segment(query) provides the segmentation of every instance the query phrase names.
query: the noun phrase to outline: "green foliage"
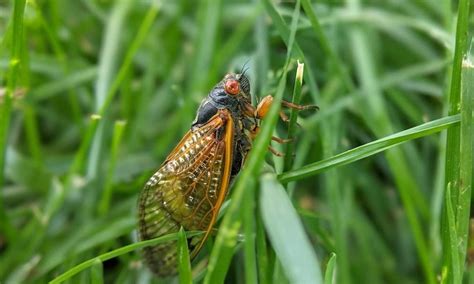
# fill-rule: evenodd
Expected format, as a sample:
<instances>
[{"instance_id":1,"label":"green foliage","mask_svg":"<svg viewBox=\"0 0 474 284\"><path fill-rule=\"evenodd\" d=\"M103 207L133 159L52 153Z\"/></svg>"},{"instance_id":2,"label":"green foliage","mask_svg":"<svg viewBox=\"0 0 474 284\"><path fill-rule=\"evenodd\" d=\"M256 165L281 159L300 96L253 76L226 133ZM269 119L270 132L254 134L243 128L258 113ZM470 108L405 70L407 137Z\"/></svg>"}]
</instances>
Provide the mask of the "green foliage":
<instances>
[{"instance_id":1,"label":"green foliage","mask_svg":"<svg viewBox=\"0 0 474 284\"><path fill-rule=\"evenodd\" d=\"M11 0L0 3L0 271L1 283L91 283L165 283L179 280L184 283L304 283L398 283L457 283L474 278L474 267L467 257L474 244L469 232L473 165L473 106L474 74L472 60L473 15L469 0L379 1L358 0L336 1L207 0L193 1L105 1ZM144 183L188 129L202 97L228 71L239 71L246 61L255 102L271 93L276 103L272 106L243 168L229 191L229 202L202 252L190 264L184 231L141 243L136 239L136 199ZM141 247L177 239L180 275L173 279L156 280L143 263L140 253ZM288 112L290 123L278 122L281 99L320 106L320 111ZM272 145L288 155L284 158L272 157L266 151L272 136L293 138L291 145Z\"/></svg>"},{"instance_id":2,"label":"green foliage","mask_svg":"<svg viewBox=\"0 0 474 284\"><path fill-rule=\"evenodd\" d=\"M179 274L179 282L182 283L192 283L191 267L188 247L187 240L184 229L182 228L181 227L178 237L178 252L179 270L178 268Z\"/></svg>"},{"instance_id":3,"label":"green foliage","mask_svg":"<svg viewBox=\"0 0 474 284\"><path fill-rule=\"evenodd\" d=\"M268 236L285 273L291 283L322 283L322 278L317 258L310 241L294 208L288 195L281 184L279 184L274 174L267 173L262 176L261 181L262 187L260 197L262 216Z\"/></svg>"}]
</instances>

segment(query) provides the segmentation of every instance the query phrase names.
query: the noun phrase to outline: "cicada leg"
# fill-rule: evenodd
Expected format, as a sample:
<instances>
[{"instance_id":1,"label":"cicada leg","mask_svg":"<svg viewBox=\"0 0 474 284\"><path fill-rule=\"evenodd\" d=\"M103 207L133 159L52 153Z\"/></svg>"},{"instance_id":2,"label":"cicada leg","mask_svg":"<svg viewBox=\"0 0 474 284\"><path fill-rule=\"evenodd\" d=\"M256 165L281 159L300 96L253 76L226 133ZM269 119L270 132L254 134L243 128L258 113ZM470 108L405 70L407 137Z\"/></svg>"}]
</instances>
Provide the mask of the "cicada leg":
<instances>
[{"instance_id":1,"label":"cicada leg","mask_svg":"<svg viewBox=\"0 0 474 284\"><path fill-rule=\"evenodd\" d=\"M285 154L277 150L271 146L268 146L269 151L274 155L278 157L284 157L285 155Z\"/></svg>"},{"instance_id":2,"label":"cicada leg","mask_svg":"<svg viewBox=\"0 0 474 284\"><path fill-rule=\"evenodd\" d=\"M265 97L260 102L257 107L254 114L256 118L261 119L265 117L269 110L273 101L273 96L269 95ZM283 100L282 99L281 105L284 107L291 108L289 109L303 110L318 109L318 106L312 105L300 105L296 104ZM290 120L289 119L287 115L282 111L280 111L280 116L282 120L286 122Z\"/></svg>"},{"instance_id":3,"label":"cicada leg","mask_svg":"<svg viewBox=\"0 0 474 284\"><path fill-rule=\"evenodd\" d=\"M271 137L272 141L274 141L280 144L284 144L289 143L293 141L293 139L289 138L290 139L285 139L273 136Z\"/></svg>"},{"instance_id":4,"label":"cicada leg","mask_svg":"<svg viewBox=\"0 0 474 284\"><path fill-rule=\"evenodd\" d=\"M267 114L273 102L273 97L269 95L262 99L259 103L256 108L250 105L247 106L245 113L250 116L253 112L253 117L260 119L264 118ZM318 109L318 107L314 105L300 105L296 104L283 100L281 103L282 106L292 109L301 110ZM280 144L292 142L292 139L284 139L277 137L272 136L272 140ZM270 146L269 146L270 153L280 157L285 155ZM251 132L252 141L256 136L258 134L259 128L256 124ZM288 116L282 111L280 111L279 116L284 122L288 122L289 120Z\"/></svg>"}]
</instances>

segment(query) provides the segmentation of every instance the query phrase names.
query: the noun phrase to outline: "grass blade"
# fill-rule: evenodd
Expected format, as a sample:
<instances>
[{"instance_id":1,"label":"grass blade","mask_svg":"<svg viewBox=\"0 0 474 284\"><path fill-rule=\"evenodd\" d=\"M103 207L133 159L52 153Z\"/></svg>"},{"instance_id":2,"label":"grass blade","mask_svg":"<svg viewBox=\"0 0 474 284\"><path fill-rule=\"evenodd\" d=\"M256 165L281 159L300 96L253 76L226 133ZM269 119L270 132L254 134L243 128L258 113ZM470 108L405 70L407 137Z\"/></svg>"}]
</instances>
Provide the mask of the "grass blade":
<instances>
[{"instance_id":1,"label":"grass blade","mask_svg":"<svg viewBox=\"0 0 474 284\"><path fill-rule=\"evenodd\" d=\"M469 6L471 1L467 0L460 0L458 6L458 16L453 63L451 77L448 107L448 115L454 115L459 114L461 102L461 74L463 54L465 50L467 42L467 34L469 22ZM460 127L461 126L457 125L447 130L446 147L445 172L445 188L450 188L449 193L446 189L445 195L449 195L444 199L452 202L451 207L456 208L466 202L460 200L460 167L461 159L460 146L461 142ZM452 259L452 254L448 251L452 246L457 244L458 240L451 240L449 230L447 204L445 204L443 220L441 230L443 232L442 236L443 248L443 267L448 268L462 264L462 268L458 267L451 270L447 269L447 282L454 281L455 273L459 271L464 272L464 259L460 264L458 260ZM456 211L454 212L457 224L460 221ZM451 241L457 242L453 245Z\"/></svg>"},{"instance_id":2,"label":"grass blade","mask_svg":"<svg viewBox=\"0 0 474 284\"><path fill-rule=\"evenodd\" d=\"M159 5L152 3L137 32L137 34L128 49L123 62L114 81L110 84L113 68L115 64L118 43L116 43L120 37L120 28L125 20L125 16L131 5L131 0L122 0L117 6L115 11L112 16L108 25L109 32L104 40L105 43L102 52L104 53L103 60L99 65L98 76L96 87L96 109L100 116L104 116L118 89L124 80L130 68L133 59L138 49L141 45L146 37L159 11ZM92 179L97 175L100 157L102 138L104 130L104 121L100 121L95 134L89 157L89 162L87 176Z\"/></svg>"},{"instance_id":3,"label":"grass blade","mask_svg":"<svg viewBox=\"0 0 474 284\"><path fill-rule=\"evenodd\" d=\"M242 213L243 223L243 230L245 238L244 245L245 283L258 283L257 270L257 266L256 259L257 261L256 248L256 232L255 209L255 190L247 190L244 197ZM254 184L250 184L249 188L254 188Z\"/></svg>"},{"instance_id":4,"label":"grass blade","mask_svg":"<svg viewBox=\"0 0 474 284\"><path fill-rule=\"evenodd\" d=\"M301 97L301 90L303 81L304 63L301 63L298 61L294 88L292 100L293 104L299 104ZM288 171L288 170L292 169L294 160L293 156L294 150L294 140L286 145L286 148L284 160L284 171ZM292 109L290 115L288 127L288 139L294 139L295 134L296 130L297 122L298 111L296 109Z\"/></svg>"},{"instance_id":5,"label":"grass blade","mask_svg":"<svg viewBox=\"0 0 474 284\"><path fill-rule=\"evenodd\" d=\"M14 5L12 13L12 20L10 23L9 34L11 37L11 52L9 60L8 79L6 91L6 94L0 98L0 218L6 222L2 221L0 226L9 239L11 237L12 231L5 211L3 197L3 192L5 180L5 166L10 124L14 94L22 76L23 69L25 64L22 52L24 43L23 25L26 0L14 1ZM1 45L5 45L5 41L9 38L5 37Z\"/></svg>"},{"instance_id":6,"label":"grass blade","mask_svg":"<svg viewBox=\"0 0 474 284\"><path fill-rule=\"evenodd\" d=\"M91 278L90 280L92 284L102 284L104 283L103 274L103 262L100 260L98 259L97 258L91 268Z\"/></svg>"},{"instance_id":7,"label":"grass blade","mask_svg":"<svg viewBox=\"0 0 474 284\"><path fill-rule=\"evenodd\" d=\"M96 78L97 74L97 67L88 67L90 68L83 69L77 72L72 73L58 80L46 83L38 87L31 91L31 95L26 99L30 98L35 101L41 101L52 98L57 95L61 95L66 94L67 90L76 88L76 87L89 82Z\"/></svg>"},{"instance_id":8,"label":"grass blade","mask_svg":"<svg viewBox=\"0 0 474 284\"><path fill-rule=\"evenodd\" d=\"M289 198L283 187L276 179L276 175L268 173L263 176L260 180L262 186L260 194L261 212L267 233L284 271L291 283L323 283L317 258L313 248L306 234L300 219Z\"/></svg>"},{"instance_id":9,"label":"grass blade","mask_svg":"<svg viewBox=\"0 0 474 284\"><path fill-rule=\"evenodd\" d=\"M114 98L120 86L124 80L130 68L133 59L139 48L142 44L148 34L151 27L159 11L160 6L153 1L150 6L151 6L144 18L137 32L136 36L127 51L123 62L116 77L113 82L106 94L103 102L99 104L100 108L99 111L99 115L103 115L107 110L110 104Z\"/></svg>"},{"instance_id":10,"label":"grass blade","mask_svg":"<svg viewBox=\"0 0 474 284\"><path fill-rule=\"evenodd\" d=\"M277 178L282 182L288 182L297 180L320 173L336 166L345 165L376 154L396 146L402 143L439 132L459 123L460 119L460 115L458 115L441 118L400 132L399 132L363 145L336 155L330 158L304 166L304 167L280 174Z\"/></svg>"},{"instance_id":11,"label":"grass blade","mask_svg":"<svg viewBox=\"0 0 474 284\"><path fill-rule=\"evenodd\" d=\"M451 187L449 184L446 190L446 209L448 226L449 234L449 242L451 245L450 251L451 255L451 260L452 258L450 269L448 268L448 275L452 276L453 283L461 283L462 271L459 261L458 252L457 242L458 238L456 227L456 223L454 210L450 201L451 191Z\"/></svg>"},{"instance_id":12,"label":"grass blade","mask_svg":"<svg viewBox=\"0 0 474 284\"><path fill-rule=\"evenodd\" d=\"M262 211L257 209L256 232L256 248L257 252L258 274L258 283L267 284L271 283L270 278L270 260L267 247L267 240L260 212ZM257 204L258 208L260 206Z\"/></svg>"},{"instance_id":13,"label":"grass blade","mask_svg":"<svg viewBox=\"0 0 474 284\"><path fill-rule=\"evenodd\" d=\"M189 253L187 240L185 232L182 227L181 228L178 234L178 263L179 279L179 283L187 284L192 283L191 265Z\"/></svg>"},{"instance_id":14,"label":"grass blade","mask_svg":"<svg viewBox=\"0 0 474 284\"><path fill-rule=\"evenodd\" d=\"M352 81L347 72L346 68L331 47L329 42L321 26L317 16L312 7L310 0L302 0L302 6L309 20L317 38L318 38L321 47L325 53L330 59L339 76L343 78L342 79L346 89L351 92L354 91L354 86Z\"/></svg>"},{"instance_id":15,"label":"grass blade","mask_svg":"<svg viewBox=\"0 0 474 284\"><path fill-rule=\"evenodd\" d=\"M119 153L119 147L122 139L123 133L125 129L126 123L125 121L116 121L114 125L114 129L111 148L110 149L110 161L108 167L104 188L102 193L102 197L99 203L98 211L99 215L105 215L108 210L109 210L113 187L112 186L114 175L116 168L117 161Z\"/></svg>"},{"instance_id":16,"label":"grass blade","mask_svg":"<svg viewBox=\"0 0 474 284\"><path fill-rule=\"evenodd\" d=\"M282 39L286 44L288 49L293 49L299 59L304 62L308 62L304 53L300 47L298 43L294 38L292 40L292 32L276 9L273 3L269 0L262 0L263 4L266 10ZM305 80L308 84L310 92L313 97L313 101L316 102L319 95L319 91L316 83L314 73L310 65L306 65ZM294 47L292 46L294 42Z\"/></svg>"},{"instance_id":17,"label":"grass blade","mask_svg":"<svg viewBox=\"0 0 474 284\"><path fill-rule=\"evenodd\" d=\"M469 229L471 202L472 181L473 165L474 161L473 156L473 123L474 123L472 114L474 98L474 66L470 57L466 57L463 62L462 83L461 108L460 139L460 178L458 202L456 207L457 211L456 214L457 236L456 243L459 247L458 249L460 256L460 269L464 270L464 264L466 260L467 248L469 237Z\"/></svg>"},{"instance_id":18,"label":"grass blade","mask_svg":"<svg viewBox=\"0 0 474 284\"><path fill-rule=\"evenodd\" d=\"M53 284L61 283L69 279L73 276L82 271L94 265L99 261L102 262L119 256L130 252L136 250L149 246L157 245L178 239L178 233L168 234L168 235L149 240L139 242L128 245L108 252L97 256L91 259L85 261L73 267L67 271L53 279L53 280L48 283ZM201 232L187 232L187 237L195 236L203 233Z\"/></svg>"},{"instance_id":19,"label":"grass blade","mask_svg":"<svg viewBox=\"0 0 474 284\"><path fill-rule=\"evenodd\" d=\"M121 35L121 30L126 20L126 16L132 5L132 1L128 0L121 0L116 3L109 18L103 40L103 44L101 48L101 59L98 66L97 80L95 86L95 110L98 112L102 110L104 105L107 101L108 96L107 96L113 74L115 70L119 46L119 42ZM98 124L92 143L89 156L87 171L87 178L91 180L95 178L100 174L100 170L99 166L101 158L101 151L103 140L105 123L102 119Z\"/></svg>"},{"instance_id":20,"label":"grass blade","mask_svg":"<svg viewBox=\"0 0 474 284\"><path fill-rule=\"evenodd\" d=\"M336 283L336 255L335 253L331 253L331 256L327 264L326 269L324 281L325 284L331 284Z\"/></svg>"}]
</instances>

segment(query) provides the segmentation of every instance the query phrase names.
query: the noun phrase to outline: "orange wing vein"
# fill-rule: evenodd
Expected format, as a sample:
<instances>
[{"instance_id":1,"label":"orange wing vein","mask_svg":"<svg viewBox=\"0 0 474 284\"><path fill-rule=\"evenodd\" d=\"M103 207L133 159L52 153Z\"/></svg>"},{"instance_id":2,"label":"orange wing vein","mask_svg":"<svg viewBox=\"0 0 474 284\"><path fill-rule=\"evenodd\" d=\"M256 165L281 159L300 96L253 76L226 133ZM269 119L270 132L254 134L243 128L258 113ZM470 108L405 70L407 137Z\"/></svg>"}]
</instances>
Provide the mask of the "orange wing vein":
<instances>
[{"instance_id":1,"label":"orange wing vein","mask_svg":"<svg viewBox=\"0 0 474 284\"><path fill-rule=\"evenodd\" d=\"M178 231L181 226L186 230L203 230L205 234L187 239L192 257L196 256L210 232L215 221L219 210L224 200L229 186L232 160L234 125L231 115L227 110L221 110L204 125L188 132L170 154L157 172L150 178L141 194L139 201L139 232L141 240L150 239ZM168 276L176 273L177 263L177 254L176 241L145 248L145 258L153 272L161 276Z\"/></svg>"}]
</instances>

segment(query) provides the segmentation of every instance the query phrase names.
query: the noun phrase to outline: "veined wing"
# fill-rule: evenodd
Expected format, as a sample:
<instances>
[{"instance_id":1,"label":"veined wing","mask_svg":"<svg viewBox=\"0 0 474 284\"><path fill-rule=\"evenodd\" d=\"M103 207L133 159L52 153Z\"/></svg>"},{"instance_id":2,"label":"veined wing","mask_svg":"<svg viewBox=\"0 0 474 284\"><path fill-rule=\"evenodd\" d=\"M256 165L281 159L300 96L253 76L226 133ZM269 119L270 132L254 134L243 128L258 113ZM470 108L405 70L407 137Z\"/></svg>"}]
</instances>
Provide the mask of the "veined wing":
<instances>
[{"instance_id":1,"label":"veined wing","mask_svg":"<svg viewBox=\"0 0 474 284\"><path fill-rule=\"evenodd\" d=\"M178 231L181 226L188 230L201 230L207 233L188 239L188 244L193 258L198 253L212 228L220 208L224 200L229 184L232 160L233 138L233 123L230 113L226 110L221 110L204 125L187 133L168 157L161 167L148 181L140 197L139 206L139 230L141 239L150 239ZM145 248L145 256L150 267L156 274L163 276L175 274L177 265L176 254L176 241L164 244Z\"/></svg>"}]
</instances>

